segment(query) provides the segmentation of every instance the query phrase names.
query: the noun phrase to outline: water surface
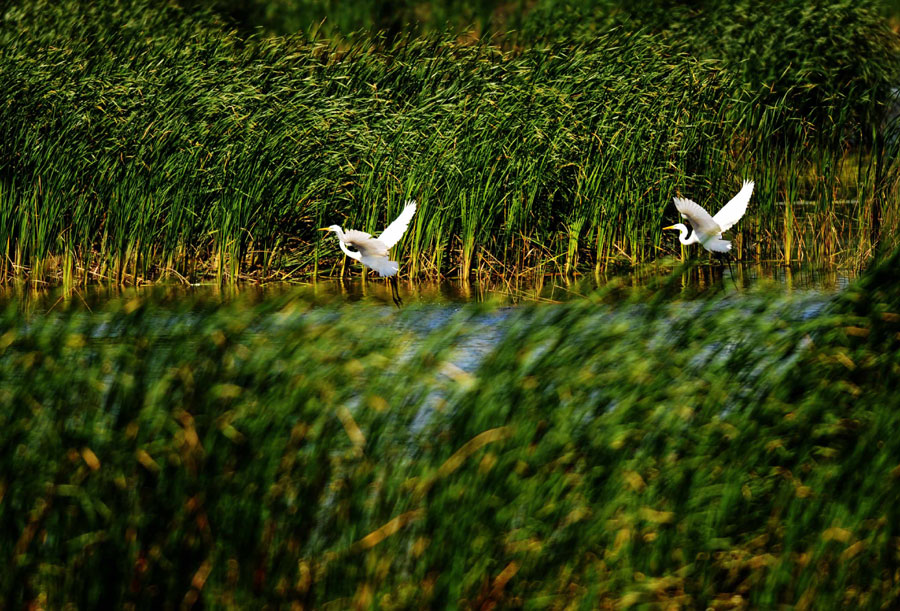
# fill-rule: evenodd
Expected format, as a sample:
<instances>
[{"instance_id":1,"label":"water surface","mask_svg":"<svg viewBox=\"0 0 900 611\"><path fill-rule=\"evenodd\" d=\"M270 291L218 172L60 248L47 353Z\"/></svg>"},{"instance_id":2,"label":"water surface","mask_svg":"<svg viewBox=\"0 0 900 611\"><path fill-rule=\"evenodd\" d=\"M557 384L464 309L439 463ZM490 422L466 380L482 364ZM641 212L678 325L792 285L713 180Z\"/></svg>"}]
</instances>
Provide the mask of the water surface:
<instances>
[{"instance_id":1,"label":"water surface","mask_svg":"<svg viewBox=\"0 0 900 611\"><path fill-rule=\"evenodd\" d=\"M488 302L500 305L516 305L526 303L558 303L582 298L611 287L621 289L640 288L669 280L667 290L673 300L698 299L726 292L739 292L764 286L790 293L797 291L811 291L832 294L844 288L856 277L856 270L817 266L786 266L769 263L734 263L730 265L699 265L680 271L668 264L652 264L636 269L594 275L526 277L506 279L476 278L466 282L455 279L415 281L400 279L400 292L406 307L417 304L453 309L461 304L472 302ZM97 284L66 291L58 287L34 287L18 282L0 288L0 301L18 306L36 314L62 307L84 308L87 312L102 307L111 300L140 297L162 307L177 306L185 301L230 302L237 299L252 303L292 294L322 306L333 306L346 303L394 308L386 280L356 275L346 278L327 278L305 283L244 284L221 287L213 283L183 284L159 283L136 287L124 287Z\"/></svg>"}]
</instances>

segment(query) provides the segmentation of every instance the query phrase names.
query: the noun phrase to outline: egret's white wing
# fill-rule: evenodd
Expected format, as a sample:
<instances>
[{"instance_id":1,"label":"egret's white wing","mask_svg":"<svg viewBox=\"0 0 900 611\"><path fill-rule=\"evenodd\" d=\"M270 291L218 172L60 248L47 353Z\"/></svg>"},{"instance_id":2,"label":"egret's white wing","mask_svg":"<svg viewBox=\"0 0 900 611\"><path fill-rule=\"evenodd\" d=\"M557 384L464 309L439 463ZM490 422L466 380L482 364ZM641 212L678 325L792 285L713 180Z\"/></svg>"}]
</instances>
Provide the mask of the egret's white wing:
<instances>
[{"instance_id":1,"label":"egret's white wing","mask_svg":"<svg viewBox=\"0 0 900 611\"><path fill-rule=\"evenodd\" d=\"M344 232L344 243L356 249L363 257L370 256L378 256L387 257L388 253L388 247L379 239L374 238L369 234L365 232L356 230L348 230Z\"/></svg>"},{"instance_id":2,"label":"egret's white wing","mask_svg":"<svg viewBox=\"0 0 900 611\"><path fill-rule=\"evenodd\" d=\"M692 200L679 198L673 198L677 209L681 214L689 220L695 232L704 236L717 236L722 232L718 225L706 210Z\"/></svg>"},{"instance_id":3,"label":"egret's white wing","mask_svg":"<svg viewBox=\"0 0 900 611\"><path fill-rule=\"evenodd\" d=\"M345 241L350 242L356 242L368 240L373 239L371 234L359 230L349 229L344 231L344 235Z\"/></svg>"},{"instance_id":4,"label":"egret's white wing","mask_svg":"<svg viewBox=\"0 0 900 611\"><path fill-rule=\"evenodd\" d=\"M407 200L406 205L401 213L381 234L378 238L388 249L394 246L401 238L407 229L416 209L416 204L415 200Z\"/></svg>"},{"instance_id":5,"label":"egret's white wing","mask_svg":"<svg viewBox=\"0 0 900 611\"><path fill-rule=\"evenodd\" d=\"M744 181L741 190L712 218L722 231L728 231L745 214L754 186L754 181Z\"/></svg>"}]
</instances>

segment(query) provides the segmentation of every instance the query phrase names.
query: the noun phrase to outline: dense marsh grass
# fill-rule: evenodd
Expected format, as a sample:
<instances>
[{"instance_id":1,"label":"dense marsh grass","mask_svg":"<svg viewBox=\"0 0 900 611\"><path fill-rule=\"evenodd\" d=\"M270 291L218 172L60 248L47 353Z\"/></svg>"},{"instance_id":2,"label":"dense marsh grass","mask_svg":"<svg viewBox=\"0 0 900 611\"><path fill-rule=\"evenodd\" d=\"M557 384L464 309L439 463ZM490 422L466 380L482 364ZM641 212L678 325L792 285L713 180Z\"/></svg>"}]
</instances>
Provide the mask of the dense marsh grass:
<instances>
[{"instance_id":1,"label":"dense marsh grass","mask_svg":"<svg viewBox=\"0 0 900 611\"><path fill-rule=\"evenodd\" d=\"M90 314L79 308L24 314L12 303L0 315L0 549L6 568L0 574L0 605L89 608L190 606L197 601L216 608L301 604L304 608L553 607L571 604L592 608L656 603L702 609L719 605L884 608L898 605L899 447L897 397L900 368L900 291L895 280L900 250L829 302L755 294L670 304L666 284L631 295L622 289L571 304L497 312L468 308L449 324L430 331L424 309L315 307L289 296L227 307L181 301L161 306L139 298L111 302ZM505 330L478 363L458 359L468 340L499 326Z\"/></svg>"},{"instance_id":2,"label":"dense marsh grass","mask_svg":"<svg viewBox=\"0 0 900 611\"><path fill-rule=\"evenodd\" d=\"M129 283L158 278L278 279L347 269L333 243L323 243L313 229L333 221L374 233L393 217L408 196L419 199L420 211L398 250L405 274L437 276L489 272L600 270L611 263L645 261L658 255L660 227L673 221L672 195L685 194L715 209L746 177L758 180L750 217L739 228L739 255L795 260L802 257L863 258L896 219L898 142L872 123L886 108L885 87L896 74L896 41L863 18L840 22L850 43L861 38L869 44L804 66L785 82L748 82L740 58L699 52L705 43L661 32L617 28L508 47L487 41L461 42L454 36L397 36L391 46L377 36L330 42L303 38L243 37L229 31L214 13L128 0L95 4L27 2L11 4L0 27L0 182L2 274L38 282L106 280ZM817 202L802 221L792 207L800 199ZM841 49L841 30L834 29L827 46Z\"/></svg>"}]
</instances>

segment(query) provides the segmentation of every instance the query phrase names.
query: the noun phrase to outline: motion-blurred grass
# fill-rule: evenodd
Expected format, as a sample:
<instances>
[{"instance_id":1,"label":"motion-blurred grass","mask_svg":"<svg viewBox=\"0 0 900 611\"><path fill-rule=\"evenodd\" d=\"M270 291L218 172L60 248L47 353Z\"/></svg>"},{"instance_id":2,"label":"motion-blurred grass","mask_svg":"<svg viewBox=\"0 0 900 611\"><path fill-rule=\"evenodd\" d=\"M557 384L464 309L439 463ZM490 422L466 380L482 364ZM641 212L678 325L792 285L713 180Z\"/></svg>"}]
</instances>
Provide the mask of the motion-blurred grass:
<instances>
[{"instance_id":1,"label":"motion-blurred grass","mask_svg":"<svg viewBox=\"0 0 900 611\"><path fill-rule=\"evenodd\" d=\"M13 303L0 314L0 503L0 607L165 608L197 602L228 608L295 603L315 608L529 607L604 607L656 602L693 607L889 608L898 604L899 440L900 295L898 250L829 302L761 293L673 303L666 286L638 291L623 302L623 289L569 304L504 310L464 309L451 323L428 332L427 309L309 307L304 300L283 296L252 305L121 300L91 313L78 308L26 313ZM477 364L458 355L502 315L502 336Z\"/></svg>"}]
</instances>

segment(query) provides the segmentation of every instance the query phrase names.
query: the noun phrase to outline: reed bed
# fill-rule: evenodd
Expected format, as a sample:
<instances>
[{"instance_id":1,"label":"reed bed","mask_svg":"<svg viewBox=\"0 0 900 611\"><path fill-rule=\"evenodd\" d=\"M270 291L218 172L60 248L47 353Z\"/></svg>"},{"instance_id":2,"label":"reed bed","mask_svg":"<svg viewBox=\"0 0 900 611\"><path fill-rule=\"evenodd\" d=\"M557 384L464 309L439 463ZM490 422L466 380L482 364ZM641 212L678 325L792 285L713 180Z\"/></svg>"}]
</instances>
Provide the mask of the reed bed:
<instances>
[{"instance_id":1,"label":"reed bed","mask_svg":"<svg viewBox=\"0 0 900 611\"><path fill-rule=\"evenodd\" d=\"M496 311L469 307L442 327L429 324L426 309L315 307L290 295L254 303L161 302L139 298L109 301L102 309L64 308L26 314L13 303L0 312L0 556L0 606L61 608L298 605L304 608L626 607L651 603L688 608L893 607L898 604L898 410L900 295L895 279L899 250L834 299L756 294L671 303L671 280L633 293L621 287L561 306ZM494 332L493 347L472 361L470 341Z\"/></svg>"},{"instance_id":2,"label":"reed bed","mask_svg":"<svg viewBox=\"0 0 900 611\"><path fill-rule=\"evenodd\" d=\"M313 230L333 222L377 233L411 196L421 203L413 225L396 252L410 276L601 270L610 264L643 262L673 249L658 229L674 220L671 196L684 193L715 209L746 177L758 180L751 217L739 228L739 255L795 260L802 257L863 259L884 234L890 236L896 214L897 140L884 137L897 125L875 126L887 107L886 86L896 74L896 41L863 18L839 21L850 41L871 41L821 65L859 67L859 77L831 69L819 85L809 80L821 67L813 61L784 82L751 82L729 61L698 52L704 42L624 25L563 40L537 37L511 47L485 40L461 41L454 35L367 37L335 40L238 35L209 10L124 0L87 4L71 1L13 3L0 26L0 182L2 277L71 284L101 279L122 284L168 277L187 282L210 277L222 282L295 278L347 271L337 249ZM791 207L799 198L817 203L802 220ZM833 29L828 43L841 49L840 30Z\"/></svg>"}]
</instances>

